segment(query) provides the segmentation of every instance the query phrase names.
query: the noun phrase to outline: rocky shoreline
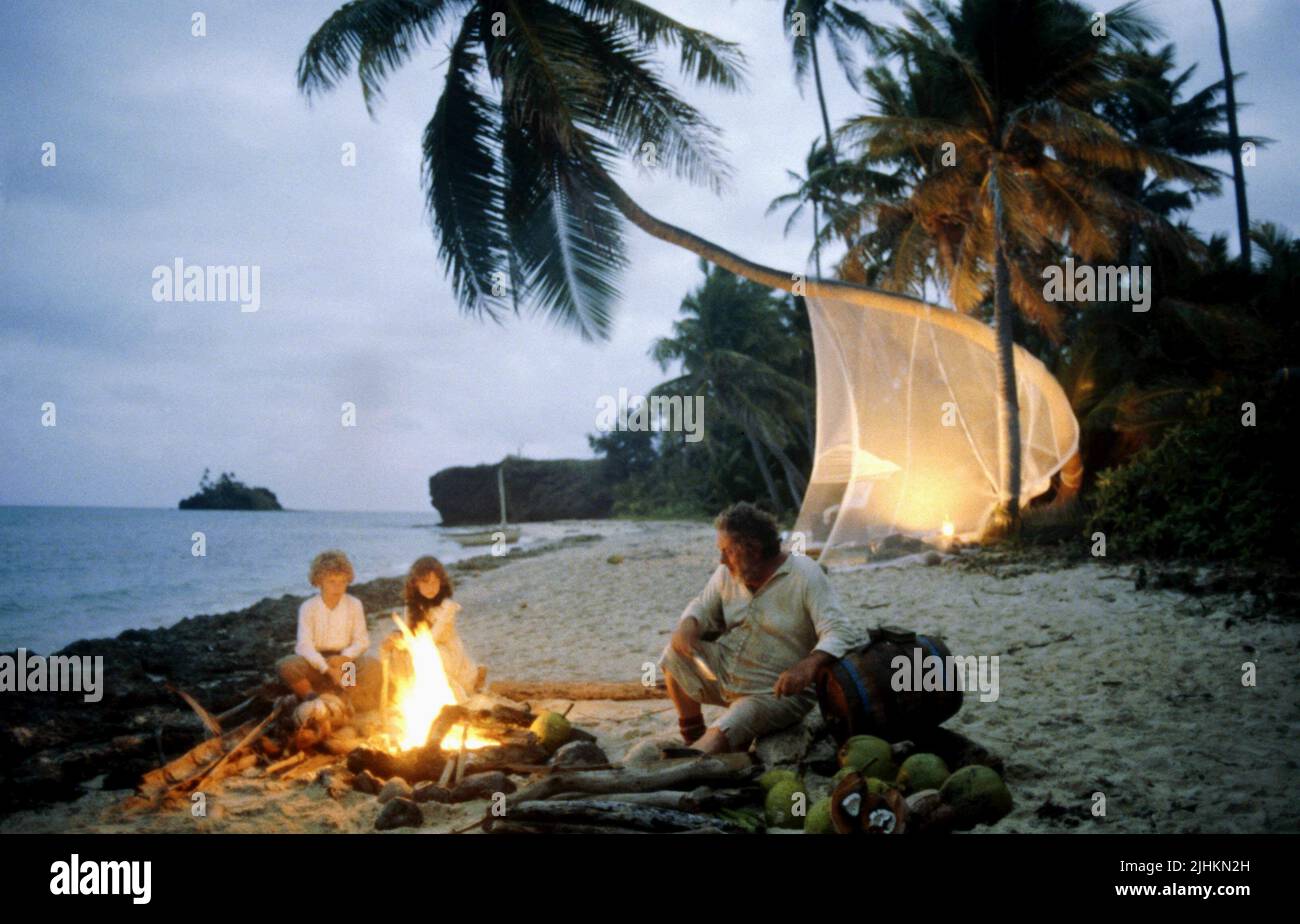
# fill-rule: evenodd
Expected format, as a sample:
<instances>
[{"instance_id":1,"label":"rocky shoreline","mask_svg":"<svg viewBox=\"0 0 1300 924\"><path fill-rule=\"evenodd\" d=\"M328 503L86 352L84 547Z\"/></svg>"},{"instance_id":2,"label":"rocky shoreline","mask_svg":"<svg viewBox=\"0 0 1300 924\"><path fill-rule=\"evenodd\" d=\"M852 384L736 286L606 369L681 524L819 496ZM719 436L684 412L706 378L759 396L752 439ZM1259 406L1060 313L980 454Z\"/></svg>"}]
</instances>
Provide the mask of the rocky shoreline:
<instances>
[{"instance_id":1,"label":"rocky shoreline","mask_svg":"<svg viewBox=\"0 0 1300 924\"><path fill-rule=\"evenodd\" d=\"M197 717L168 686L185 690L215 715L232 708L259 691L281 692L273 671L276 660L293 649L298 608L306 596L286 595L261 600L243 610L193 616L164 628L126 630L114 638L74 641L56 655L103 657L103 695L101 701L87 704L80 693L29 692L0 694L0 818L21 809L76 799L85 794L85 784L102 776L102 789L134 788L142 773L189 749L205 736ZM448 566L458 586L478 574L511 562L600 537L579 535L500 557L483 554ZM402 577L385 577L354 585L348 591L361 600L373 623L373 615L401 604Z\"/></svg>"}]
</instances>

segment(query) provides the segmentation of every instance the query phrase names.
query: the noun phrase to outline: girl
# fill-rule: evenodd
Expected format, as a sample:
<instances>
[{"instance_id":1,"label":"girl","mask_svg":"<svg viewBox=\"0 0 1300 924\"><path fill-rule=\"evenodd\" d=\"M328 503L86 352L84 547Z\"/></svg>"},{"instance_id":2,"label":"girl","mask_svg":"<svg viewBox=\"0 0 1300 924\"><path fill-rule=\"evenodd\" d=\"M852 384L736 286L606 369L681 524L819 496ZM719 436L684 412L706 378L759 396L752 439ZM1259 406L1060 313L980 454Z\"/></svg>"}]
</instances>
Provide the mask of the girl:
<instances>
[{"instance_id":1,"label":"girl","mask_svg":"<svg viewBox=\"0 0 1300 924\"><path fill-rule=\"evenodd\" d=\"M404 589L405 609L401 617L413 633L422 625L428 625L441 658L448 681L458 700L463 701L482 687L486 676L486 667L479 666L466 652L456 630L455 619L461 608L452 598L453 585L443 565L434 556L423 556L415 561L409 570ZM389 650L405 650L405 638L399 630L383 644ZM409 657L405 659L409 670Z\"/></svg>"}]
</instances>

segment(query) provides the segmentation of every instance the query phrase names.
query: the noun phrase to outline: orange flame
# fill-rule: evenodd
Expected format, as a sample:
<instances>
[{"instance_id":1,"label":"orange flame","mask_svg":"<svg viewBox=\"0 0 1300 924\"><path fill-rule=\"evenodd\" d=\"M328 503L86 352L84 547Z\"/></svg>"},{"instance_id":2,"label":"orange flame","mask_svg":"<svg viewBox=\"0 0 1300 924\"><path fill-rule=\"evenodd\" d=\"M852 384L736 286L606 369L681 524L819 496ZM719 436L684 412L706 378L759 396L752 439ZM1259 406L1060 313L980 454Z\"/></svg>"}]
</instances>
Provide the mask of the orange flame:
<instances>
[{"instance_id":1,"label":"orange flame","mask_svg":"<svg viewBox=\"0 0 1300 924\"><path fill-rule=\"evenodd\" d=\"M400 617L394 614L393 619L401 631L412 663L410 676L396 678L393 712L395 718L397 747L407 750L424 746L433 723L443 706L456 704L458 700L447 677L442 660L429 624L420 624L413 633ZM441 747L446 750L459 750L465 727L462 723L448 731L442 740ZM466 749L476 749L496 745L496 741L477 734L471 727L465 740Z\"/></svg>"}]
</instances>

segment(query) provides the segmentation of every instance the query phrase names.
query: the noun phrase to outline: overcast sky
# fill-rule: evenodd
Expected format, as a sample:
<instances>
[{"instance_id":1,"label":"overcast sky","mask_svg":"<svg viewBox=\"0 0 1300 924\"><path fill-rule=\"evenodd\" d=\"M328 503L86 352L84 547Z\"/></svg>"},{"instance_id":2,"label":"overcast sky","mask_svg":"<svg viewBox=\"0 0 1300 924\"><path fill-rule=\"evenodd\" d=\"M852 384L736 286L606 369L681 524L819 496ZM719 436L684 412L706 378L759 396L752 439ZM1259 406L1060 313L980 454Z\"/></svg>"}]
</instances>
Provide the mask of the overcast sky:
<instances>
[{"instance_id":1,"label":"overcast sky","mask_svg":"<svg viewBox=\"0 0 1300 924\"><path fill-rule=\"evenodd\" d=\"M375 121L367 116L355 78L309 107L294 85L295 63L308 37L336 6L335 0L43 3L5 0L0 9L0 504L170 506L193 490L205 466L272 488L288 508L342 510L428 510L427 477L444 466L494 461L515 450L536 458L586 457L599 396L643 392L665 377L646 356L652 339L668 333L682 296L699 280L695 257L629 229L631 265L611 341L594 345L529 317L500 326L461 316L439 267L419 188L419 139L440 87L443 39L393 77ZM806 235L784 240L783 217L763 217L768 201L791 188L785 170L799 169L820 124L813 97L796 91L776 0L652 0L655 7L742 45L750 66L746 94L688 93L721 128L736 180L723 199L674 181L628 176L629 190L652 212L757 259L800 270L807 254ZM1294 65L1300 13L1297 0L1227 0L1234 67L1249 74L1239 86L1243 131L1276 139L1248 172L1252 218L1277 220L1299 232L1294 153L1300 138L1300 71ZM153 267L187 263L260 266L261 307L247 314L231 303L158 303L151 298ZM1210 0L1152 0L1147 6L1177 46L1181 65L1199 61L1194 88L1221 76ZM826 76L831 114L837 122L865 109L833 67ZM1227 196L1198 208L1193 222L1204 231L1233 228L1233 202ZM197 7L207 14L207 37L192 38L190 14ZM340 426L342 403L356 404L357 427ZM341 165L341 145L356 144L357 166ZM879 20L896 17L890 4L865 4ZM56 143L56 167L40 164L45 142ZM41 426L43 403L55 404L57 426Z\"/></svg>"}]
</instances>

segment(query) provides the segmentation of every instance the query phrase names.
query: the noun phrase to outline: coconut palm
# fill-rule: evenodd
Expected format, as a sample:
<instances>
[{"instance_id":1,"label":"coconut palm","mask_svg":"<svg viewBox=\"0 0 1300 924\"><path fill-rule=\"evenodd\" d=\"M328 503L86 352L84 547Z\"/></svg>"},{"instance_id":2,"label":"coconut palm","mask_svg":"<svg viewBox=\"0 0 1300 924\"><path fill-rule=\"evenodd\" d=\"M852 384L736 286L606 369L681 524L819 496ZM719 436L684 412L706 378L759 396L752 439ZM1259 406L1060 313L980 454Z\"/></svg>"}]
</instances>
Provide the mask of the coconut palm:
<instances>
[{"instance_id":1,"label":"coconut palm","mask_svg":"<svg viewBox=\"0 0 1300 924\"><path fill-rule=\"evenodd\" d=\"M423 137L423 181L442 260L464 311L494 317L532 301L556 320L589 337L606 337L625 247L620 216L652 235L766 287L875 305L880 293L838 280L806 280L805 275L760 264L649 213L616 182L610 171L621 154L641 164L664 165L676 175L720 192L728 174L718 155L716 129L663 81L652 56L656 48L676 48L686 79L730 90L742 86L743 57L735 45L684 25L634 0L353 0L332 14L310 39L298 65L298 86L308 97L331 90L355 68L367 107L374 111L387 75L446 30L452 34L443 88ZM892 298L891 310L922 315L925 306Z\"/></svg>"},{"instance_id":2,"label":"coconut palm","mask_svg":"<svg viewBox=\"0 0 1300 924\"><path fill-rule=\"evenodd\" d=\"M704 396L708 411L729 421L743 433L775 509L784 507L768 457L773 456L780 465L795 508L801 501L807 482L785 448L798 436L796 422L809 389L804 383L782 371L799 347L783 331L782 305L768 289L700 261L705 280L681 302L682 318L674 322L672 336L656 340L649 354L665 370L673 363L681 363L681 374L653 389L652 395Z\"/></svg>"},{"instance_id":3,"label":"coconut palm","mask_svg":"<svg viewBox=\"0 0 1300 924\"><path fill-rule=\"evenodd\" d=\"M880 67L865 74L881 114L855 118L841 131L875 162L920 164L922 173L904 196L865 199L863 210L874 230L864 243L891 253L890 287L915 291L933 271L943 280L958 310L979 309L991 292L995 327L1000 459L999 504L992 530L1015 532L1019 518L1020 438L1013 344L1017 308L1052 336L1059 336L1060 314L1041 292L1041 268L1067 248L1087 261L1112 258L1122 226L1144 213L1141 205L1107 183L1104 171L1143 172L1195 182L1207 182L1211 172L1171 153L1128 140L1095 112L1114 87L1118 72L1117 50L1130 50L1157 33L1130 3L1106 14L1106 37L1092 35L1092 12L1069 0L969 0L955 9L934 0L923 11L908 9L905 24L883 40L900 65L901 78Z\"/></svg>"},{"instance_id":4,"label":"coconut palm","mask_svg":"<svg viewBox=\"0 0 1300 924\"><path fill-rule=\"evenodd\" d=\"M1230 141L1231 145L1241 259L1244 266L1248 268L1251 264L1251 245L1250 224L1243 166L1241 158L1241 141L1238 130L1235 88L1235 76L1232 71L1225 20L1220 0L1211 0L1217 24L1220 54L1222 59Z\"/></svg>"},{"instance_id":5,"label":"coconut palm","mask_svg":"<svg viewBox=\"0 0 1300 924\"><path fill-rule=\"evenodd\" d=\"M832 165L836 160L834 140L824 91L817 40L823 36L829 40L849 82L856 89L856 64L852 46L853 40L871 37L876 31L869 21L846 3L829 0L784 0L783 24L790 40L797 82L801 89L811 68L824 128L827 157Z\"/></svg>"},{"instance_id":6,"label":"coconut palm","mask_svg":"<svg viewBox=\"0 0 1300 924\"><path fill-rule=\"evenodd\" d=\"M806 175L801 175L794 171L786 170L787 176L796 186L795 190L777 197L770 202L767 211L769 215L784 208L791 208L790 213L784 226L784 234L788 237L796 223L803 215L805 206L810 206L813 232L813 244L810 252L818 277L822 277L821 253L823 238L823 219L828 192L824 180L824 168L833 163L833 154L827 145L815 140L811 145L805 160Z\"/></svg>"}]
</instances>

